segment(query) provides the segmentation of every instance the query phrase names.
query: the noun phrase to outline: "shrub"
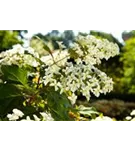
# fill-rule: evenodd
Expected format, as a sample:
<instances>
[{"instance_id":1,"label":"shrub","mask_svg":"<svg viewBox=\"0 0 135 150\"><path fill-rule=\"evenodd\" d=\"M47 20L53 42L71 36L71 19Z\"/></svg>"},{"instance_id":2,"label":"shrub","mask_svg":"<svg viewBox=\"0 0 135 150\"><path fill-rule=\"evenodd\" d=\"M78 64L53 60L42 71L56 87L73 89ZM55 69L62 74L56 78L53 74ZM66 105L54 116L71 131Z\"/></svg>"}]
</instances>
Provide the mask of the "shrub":
<instances>
[{"instance_id":1,"label":"shrub","mask_svg":"<svg viewBox=\"0 0 135 150\"><path fill-rule=\"evenodd\" d=\"M7 117L11 120L12 116L17 116L11 113L14 108L21 110L23 113L22 119L33 117L42 118L41 112L42 113L50 114L54 120L74 120L75 118L70 116L70 111L78 115L80 111L80 107L75 107L76 101L79 95L83 95L89 102L91 93L98 97L101 92L105 94L113 89L113 82L111 78L97 68L103 58L107 60L111 57L115 56L119 53L119 49L117 45L108 41L104 39L98 39L93 36L80 36L76 38L76 42L67 50L60 42L59 45L60 46L59 50L53 53L47 45L43 43L45 50L49 52L49 55L45 56L39 56L38 52L30 47L26 48L16 45L13 49L0 53L0 77L1 81L0 86L0 115L3 120L8 118L5 116L10 113ZM85 113L91 109L84 109Z\"/></svg>"}]
</instances>

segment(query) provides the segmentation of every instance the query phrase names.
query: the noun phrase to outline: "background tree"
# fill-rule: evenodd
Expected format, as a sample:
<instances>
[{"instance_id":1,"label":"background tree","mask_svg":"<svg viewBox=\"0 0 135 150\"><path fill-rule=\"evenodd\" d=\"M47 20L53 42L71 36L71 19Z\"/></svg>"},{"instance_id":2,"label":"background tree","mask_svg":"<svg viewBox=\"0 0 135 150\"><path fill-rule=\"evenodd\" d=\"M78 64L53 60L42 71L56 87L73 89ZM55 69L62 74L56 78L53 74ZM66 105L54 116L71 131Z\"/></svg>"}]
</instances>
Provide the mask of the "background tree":
<instances>
[{"instance_id":1,"label":"background tree","mask_svg":"<svg viewBox=\"0 0 135 150\"><path fill-rule=\"evenodd\" d=\"M72 44L75 38L74 32L71 30L65 30L61 36L62 38L63 44L67 47L71 46L69 45Z\"/></svg>"},{"instance_id":2,"label":"background tree","mask_svg":"<svg viewBox=\"0 0 135 150\"><path fill-rule=\"evenodd\" d=\"M25 34L29 33L28 32L28 30L11 30L14 32L18 32L18 35L23 39L25 39Z\"/></svg>"},{"instance_id":3,"label":"background tree","mask_svg":"<svg viewBox=\"0 0 135 150\"><path fill-rule=\"evenodd\" d=\"M0 52L3 51L7 50L12 48L13 45L18 44L23 44L24 33L26 33L26 30L1 30L0 33Z\"/></svg>"},{"instance_id":4,"label":"background tree","mask_svg":"<svg viewBox=\"0 0 135 150\"><path fill-rule=\"evenodd\" d=\"M62 39L60 36L60 32L57 30L52 30L52 31L48 33L45 35L44 35L40 33L39 33L33 36L38 36L40 38L47 44L53 45L52 46L53 49L58 49L59 48L57 42L55 41L61 41Z\"/></svg>"},{"instance_id":5,"label":"background tree","mask_svg":"<svg viewBox=\"0 0 135 150\"><path fill-rule=\"evenodd\" d=\"M122 34L122 37L124 41L125 41L133 37L135 37L135 30L132 30L128 32L124 31Z\"/></svg>"},{"instance_id":6,"label":"background tree","mask_svg":"<svg viewBox=\"0 0 135 150\"><path fill-rule=\"evenodd\" d=\"M125 41L125 44L123 48L123 53L121 55L121 60L123 63L123 76L121 80L122 84L123 82L123 86L122 88L124 93L133 94L135 94L135 38L133 35L132 37Z\"/></svg>"},{"instance_id":7,"label":"background tree","mask_svg":"<svg viewBox=\"0 0 135 150\"><path fill-rule=\"evenodd\" d=\"M36 34L33 36L31 41L30 44L32 47L36 47L37 49L37 42L34 37L37 36L41 39L49 46L54 50L58 49L59 47L58 43L56 42L59 41L63 42L64 45L68 48L73 41L74 41L75 37L74 32L71 30L66 30L62 33L61 33L57 30L52 30L52 31L48 33L45 35L44 35L40 33ZM40 43L40 50L41 48L42 50L41 46L42 47Z\"/></svg>"}]
</instances>

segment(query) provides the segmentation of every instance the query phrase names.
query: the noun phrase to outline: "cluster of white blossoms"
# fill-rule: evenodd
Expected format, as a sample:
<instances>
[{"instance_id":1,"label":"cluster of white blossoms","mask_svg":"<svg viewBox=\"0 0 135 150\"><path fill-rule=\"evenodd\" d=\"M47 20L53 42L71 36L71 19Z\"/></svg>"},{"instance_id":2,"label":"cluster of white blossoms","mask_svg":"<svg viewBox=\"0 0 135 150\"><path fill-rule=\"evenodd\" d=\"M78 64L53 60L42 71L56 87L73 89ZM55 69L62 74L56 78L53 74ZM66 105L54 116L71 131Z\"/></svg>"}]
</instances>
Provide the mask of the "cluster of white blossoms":
<instances>
[{"instance_id":1,"label":"cluster of white blossoms","mask_svg":"<svg viewBox=\"0 0 135 150\"><path fill-rule=\"evenodd\" d=\"M92 92L97 97L102 93L106 94L106 93L111 91L113 87L113 82L111 78L107 77L107 75L96 68L94 66L92 67L89 65L80 64L66 63L66 67L60 70L60 68L57 66L48 67L45 74L46 74L44 78L44 84L46 85L49 83L50 86L54 86L56 91L60 89L60 93L66 92L64 93L68 94L69 93L68 97L71 101L73 105L76 101L77 97L76 93L79 91L82 95L86 97L87 100L90 100L90 92ZM60 71L62 72L60 74L59 70ZM57 78L56 80L56 76L57 74ZM52 68L55 67L55 69Z\"/></svg>"},{"instance_id":2,"label":"cluster of white blossoms","mask_svg":"<svg viewBox=\"0 0 135 150\"><path fill-rule=\"evenodd\" d=\"M100 64L102 59L106 59L107 60L111 57L113 57L118 54L119 54L119 49L118 45L108 41L107 39L98 39L95 37L91 35L89 35L85 37L83 36L78 36L77 39L77 44L76 42L73 46L73 48L78 55L81 60L83 60L87 65L87 63L92 65L99 64Z\"/></svg>"},{"instance_id":3,"label":"cluster of white blossoms","mask_svg":"<svg viewBox=\"0 0 135 150\"><path fill-rule=\"evenodd\" d=\"M7 117L10 121L14 121L18 120L18 119L23 117L24 115L25 114L21 111L17 109L13 109L13 113L12 114L8 114Z\"/></svg>"},{"instance_id":4,"label":"cluster of white blossoms","mask_svg":"<svg viewBox=\"0 0 135 150\"><path fill-rule=\"evenodd\" d=\"M135 110L133 110L130 114L130 116L127 116L125 119L128 121L135 121Z\"/></svg>"},{"instance_id":5,"label":"cluster of white blossoms","mask_svg":"<svg viewBox=\"0 0 135 150\"><path fill-rule=\"evenodd\" d=\"M8 50L0 53L0 65L21 65L19 66L25 65L29 65L33 67L35 67L39 66L39 62L36 61L36 58L40 58L39 57L38 53L34 51L35 50L30 47L26 48L25 48L18 44L14 46L13 49Z\"/></svg>"},{"instance_id":6,"label":"cluster of white blossoms","mask_svg":"<svg viewBox=\"0 0 135 150\"><path fill-rule=\"evenodd\" d=\"M51 115L50 113L44 112L40 112L40 118L36 116L38 115L33 114L33 119L30 118L30 116L26 116L26 119L21 119L24 115L25 114L21 111L17 109L13 109L13 113L12 114L8 114L7 117L9 120L10 121L18 121L16 120L25 121L54 121L54 120Z\"/></svg>"},{"instance_id":7,"label":"cluster of white blossoms","mask_svg":"<svg viewBox=\"0 0 135 150\"><path fill-rule=\"evenodd\" d=\"M89 100L91 95L89 94L92 93L98 97L101 92L105 94L113 89L113 83L112 79L108 77L105 73L99 70L96 65L100 64L102 59L108 59L118 54L119 54L119 49L117 45L105 39L98 39L93 36L89 35L87 36L78 36L75 42L71 48L63 50L62 49L55 51L48 55L40 57L38 53L31 48L24 48L19 45L14 46L13 49L0 53L0 65L12 65L12 64L21 66L24 65L29 65L33 67L40 67L45 66L45 72L44 76L40 77L41 82L46 86L51 86L55 88L55 91L60 91L60 94L65 93L73 105L77 101L78 93L86 97L87 100ZM37 61L37 58L41 60L42 64L40 64L40 61ZM65 47L61 43L61 47Z\"/></svg>"},{"instance_id":8,"label":"cluster of white blossoms","mask_svg":"<svg viewBox=\"0 0 135 150\"><path fill-rule=\"evenodd\" d=\"M84 36L79 36L77 40L77 44L76 42L71 49L63 51L61 54L61 52L57 52L52 55L55 57L50 56L46 56L41 59L43 61L49 66L45 70L45 76L43 77L43 81L45 86L47 85L52 86L54 87L56 91L60 89L60 94L64 92L64 94L65 92L73 105L76 102L77 98L77 94L78 92L85 96L87 100L90 100L90 92L92 92L97 97L102 93L106 94L106 93L111 91L113 88L113 82L111 78L107 77L107 75L103 72L96 68L95 64L100 64L103 58L107 59L116 55L119 53L119 49L117 45L112 43L107 40L104 40L98 39L93 36L89 36L83 37ZM73 62L67 60L70 60L70 58L75 61Z\"/></svg>"}]
</instances>

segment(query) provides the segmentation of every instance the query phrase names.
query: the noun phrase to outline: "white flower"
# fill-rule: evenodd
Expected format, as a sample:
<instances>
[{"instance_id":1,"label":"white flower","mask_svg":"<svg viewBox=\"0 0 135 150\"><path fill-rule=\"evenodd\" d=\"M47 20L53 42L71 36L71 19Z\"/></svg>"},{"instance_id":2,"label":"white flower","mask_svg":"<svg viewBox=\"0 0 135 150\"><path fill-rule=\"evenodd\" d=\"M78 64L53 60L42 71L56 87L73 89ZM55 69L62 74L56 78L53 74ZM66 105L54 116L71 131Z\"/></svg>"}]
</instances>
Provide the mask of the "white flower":
<instances>
[{"instance_id":1,"label":"white flower","mask_svg":"<svg viewBox=\"0 0 135 150\"><path fill-rule=\"evenodd\" d=\"M68 100L69 98L71 102L73 104L75 104L75 103L77 99L77 97L73 92L71 96L68 96Z\"/></svg>"},{"instance_id":2,"label":"white flower","mask_svg":"<svg viewBox=\"0 0 135 150\"><path fill-rule=\"evenodd\" d=\"M133 119L132 118L131 116L128 116L124 119L129 120Z\"/></svg>"},{"instance_id":3,"label":"white flower","mask_svg":"<svg viewBox=\"0 0 135 150\"><path fill-rule=\"evenodd\" d=\"M35 120L36 121L40 121L40 117L39 119L35 114L33 116Z\"/></svg>"},{"instance_id":4,"label":"white flower","mask_svg":"<svg viewBox=\"0 0 135 150\"><path fill-rule=\"evenodd\" d=\"M42 116L44 121L54 121L54 120L51 115L50 113L40 112L41 116Z\"/></svg>"},{"instance_id":5,"label":"white flower","mask_svg":"<svg viewBox=\"0 0 135 150\"><path fill-rule=\"evenodd\" d=\"M135 116L135 110L133 110L130 114L131 116Z\"/></svg>"},{"instance_id":6,"label":"white flower","mask_svg":"<svg viewBox=\"0 0 135 150\"><path fill-rule=\"evenodd\" d=\"M57 80L53 79L50 85L50 86L54 86L56 92L59 88L60 86L61 88L61 83L56 81Z\"/></svg>"},{"instance_id":7,"label":"white flower","mask_svg":"<svg viewBox=\"0 0 135 150\"><path fill-rule=\"evenodd\" d=\"M13 109L13 113L19 117L23 117L24 115L25 114L21 111L17 109Z\"/></svg>"},{"instance_id":8,"label":"white flower","mask_svg":"<svg viewBox=\"0 0 135 150\"><path fill-rule=\"evenodd\" d=\"M35 120L30 120L32 119L28 116L27 115L26 119L22 119L21 121L33 121Z\"/></svg>"},{"instance_id":9,"label":"white flower","mask_svg":"<svg viewBox=\"0 0 135 150\"><path fill-rule=\"evenodd\" d=\"M19 116L15 114L8 114L7 117L10 121L15 121L19 119Z\"/></svg>"}]
</instances>

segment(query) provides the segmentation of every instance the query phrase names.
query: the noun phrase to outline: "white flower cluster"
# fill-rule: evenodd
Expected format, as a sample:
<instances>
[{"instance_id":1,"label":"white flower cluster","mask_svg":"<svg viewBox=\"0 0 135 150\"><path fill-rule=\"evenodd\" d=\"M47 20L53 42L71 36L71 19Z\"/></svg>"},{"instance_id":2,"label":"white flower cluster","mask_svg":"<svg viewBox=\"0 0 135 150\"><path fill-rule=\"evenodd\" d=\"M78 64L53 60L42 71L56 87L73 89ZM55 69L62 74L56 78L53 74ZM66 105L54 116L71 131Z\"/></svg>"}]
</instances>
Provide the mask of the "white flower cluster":
<instances>
[{"instance_id":1,"label":"white flower cluster","mask_svg":"<svg viewBox=\"0 0 135 150\"><path fill-rule=\"evenodd\" d=\"M41 117L40 118L36 116L38 115L33 114L33 116L34 120L32 119L28 116L27 115L26 119L22 119L21 121L50 121L54 121L54 120L51 115L50 113L42 112L40 112Z\"/></svg>"},{"instance_id":2,"label":"white flower cluster","mask_svg":"<svg viewBox=\"0 0 135 150\"><path fill-rule=\"evenodd\" d=\"M73 45L73 50L74 48L75 53L77 53L78 57L76 60L78 64L80 61L84 61L87 64L95 65L96 64L100 64L102 59L106 59L107 60L111 57L113 57L118 54L119 54L119 49L118 45L108 41L107 39L98 39L95 37L91 35L89 35L85 37L83 36L78 36L77 41L78 42Z\"/></svg>"},{"instance_id":3,"label":"white flower cluster","mask_svg":"<svg viewBox=\"0 0 135 150\"><path fill-rule=\"evenodd\" d=\"M18 120L18 119L23 117L24 115L24 113L17 109L13 109L13 113L12 114L8 114L7 117L10 121L14 121Z\"/></svg>"},{"instance_id":4,"label":"white flower cluster","mask_svg":"<svg viewBox=\"0 0 135 150\"><path fill-rule=\"evenodd\" d=\"M8 114L7 117L9 120L10 121L18 121L16 120L20 119L22 120L19 121L54 121L54 120L51 115L50 113L44 112L40 112L41 117L40 118L36 116L38 115L33 114L33 116L34 120L29 117L31 116L26 116L26 119L22 119L21 118L24 116L24 113L21 111L17 109L13 109L13 113L12 114Z\"/></svg>"},{"instance_id":5,"label":"white flower cluster","mask_svg":"<svg viewBox=\"0 0 135 150\"><path fill-rule=\"evenodd\" d=\"M29 48L23 48L21 45L17 44L19 45L15 45L13 48L13 49L5 51L0 53L0 65L10 65L14 64L15 65L19 65L21 66L26 64L27 65L31 65L29 66L35 67L39 66L39 64L36 60L36 58L39 58L38 52L37 54L32 48L28 47ZM27 55L30 54L32 55ZM32 57L33 56L35 57Z\"/></svg>"},{"instance_id":6,"label":"white flower cluster","mask_svg":"<svg viewBox=\"0 0 135 150\"><path fill-rule=\"evenodd\" d=\"M50 86L54 86L56 91L59 89L60 89L60 93L64 93L62 92L69 93L70 90L70 95L68 95L68 97L71 101L73 105L76 102L77 96L75 93L78 91L89 100L90 100L90 92L92 92L97 97L102 93L106 94L106 93L111 91L113 87L113 83L111 78L107 77L107 75L96 68L94 66L92 67L89 65L80 64L66 63L66 68L61 69L61 75L59 71L60 69L60 68L56 66L53 66L46 69L46 74L44 78L44 83L46 86L49 82L50 84ZM57 74L58 78L56 80L55 78ZM53 67L55 67L55 71L52 70L54 70Z\"/></svg>"},{"instance_id":7,"label":"white flower cluster","mask_svg":"<svg viewBox=\"0 0 135 150\"><path fill-rule=\"evenodd\" d=\"M113 88L113 82L111 78L107 77L107 75L103 72L98 69L93 65L98 64L99 64L103 58L107 59L112 56L116 55L119 53L119 49L117 45L109 42L110 41L96 39L95 37L91 36L84 37L80 36L78 40L82 45L82 47L77 43L75 43L73 49L68 51L65 50L63 53L57 53L59 52L54 53L54 57L52 58L51 56L47 56L41 59L45 63L48 65L51 63L49 67L45 69L45 76L43 77L43 81L45 85L49 84L49 86L53 86L57 92L57 90L60 90L60 94L61 93L65 92L68 96L68 97L73 105L76 102L77 98L77 92L79 92L89 100L90 98L90 92L92 92L97 97L102 93L106 94L106 93L111 91ZM68 58L76 57L74 59L75 63L73 62L68 62ZM73 53L75 53L74 56L73 55L72 57ZM64 63L59 63L62 62Z\"/></svg>"},{"instance_id":8,"label":"white flower cluster","mask_svg":"<svg viewBox=\"0 0 135 150\"><path fill-rule=\"evenodd\" d=\"M135 110L133 110L130 114L130 116L127 116L125 119L128 121L135 121Z\"/></svg>"},{"instance_id":9,"label":"white flower cluster","mask_svg":"<svg viewBox=\"0 0 135 150\"><path fill-rule=\"evenodd\" d=\"M24 48L19 45L14 46L13 50L8 50L4 52L0 53L0 65L13 65L11 64L20 65L29 65L33 67L37 67L41 65L36 59L40 59L46 68L45 71L45 75L42 77L40 79L45 86L53 86L57 92L58 89L61 95L64 91L73 105L76 102L78 94L79 93L86 97L88 101L90 98L90 92L91 92L98 97L101 92L105 94L113 89L113 83L111 78L107 77L107 75L95 67L98 64L100 64L102 59L108 59L118 54L120 50L116 44L112 43L105 39L101 40L93 36L78 36L78 37L72 47L68 50L59 50L52 53L46 56L39 57L38 53L31 48ZM31 55L26 54L30 53Z\"/></svg>"}]
</instances>

